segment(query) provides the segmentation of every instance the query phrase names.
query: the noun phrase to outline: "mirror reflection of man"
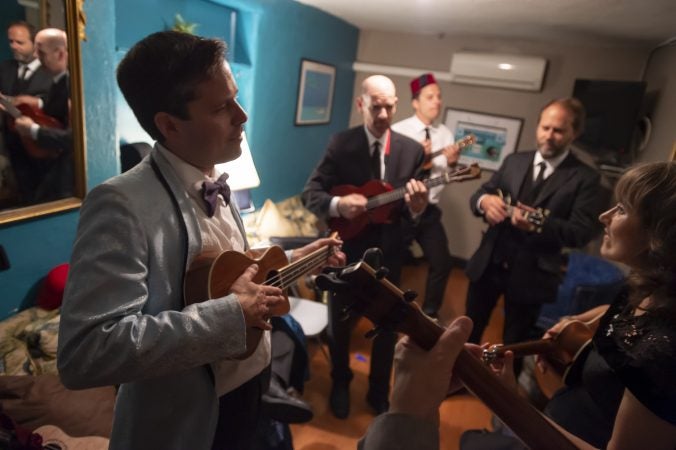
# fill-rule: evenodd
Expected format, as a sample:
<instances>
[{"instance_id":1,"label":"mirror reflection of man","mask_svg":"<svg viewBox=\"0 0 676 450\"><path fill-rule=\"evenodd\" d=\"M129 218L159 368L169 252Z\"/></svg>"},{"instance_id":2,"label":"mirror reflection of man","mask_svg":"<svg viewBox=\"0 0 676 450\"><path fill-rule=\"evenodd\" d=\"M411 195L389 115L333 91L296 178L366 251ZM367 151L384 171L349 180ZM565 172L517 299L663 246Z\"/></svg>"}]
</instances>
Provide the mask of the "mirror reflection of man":
<instances>
[{"instance_id":1,"label":"mirror reflection of man","mask_svg":"<svg viewBox=\"0 0 676 450\"><path fill-rule=\"evenodd\" d=\"M68 69L67 35L63 30L52 28L39 31L35 39L35 51L42 65L52 77L50 89L44 101L38 97L26 95L18 95L12 100L16 106L27 105L34 110L41 110L42 114L32 117L25 115L16 119L15 124L16 130L24 139L24 146L28 141L35 144L38 149L28 155L25 167L15 168L17 179L25 201L35 203L63 198L72 195L73 185L72 132L70 125L70 83Z\"/></svg>"},{"instance_id":2,"label":"mirror reflection of man","mask_svg":"<svg viewBox=\"0 0 676 450\"><path fill-rule=\"evenodd\" d=\"M24 94L40 97L45 97L51 85L52 78L42 66L40 60L36 56L34 50L35 28L29 23L22 21L17 21L9 24L7 31L8 42L13 56L12 59L0 62L0 93L9 96Z\"/></svg>"},{"instance_id":3,"label":"mirror reflection of man","mask_svg":"<svg viewBox=\"0 0 676 450\"><path fill-rule=\"evenodd\" d=\"M35 28L30 23L23 21L13 21L7 28L7 38L12 55L11 59L0 61L0 94L10 97L23 94L44 98L47 94L51 85L52 78L41 64L34 51ZM0 113L0 208L11 206L19 201L13 167L10 161L8 146L14 147L19 155L23 155L24 150L20 141L15 132L9 130L5 114ZM0 111L4 110L0 104Z\"/></svg>"}]
</instances>

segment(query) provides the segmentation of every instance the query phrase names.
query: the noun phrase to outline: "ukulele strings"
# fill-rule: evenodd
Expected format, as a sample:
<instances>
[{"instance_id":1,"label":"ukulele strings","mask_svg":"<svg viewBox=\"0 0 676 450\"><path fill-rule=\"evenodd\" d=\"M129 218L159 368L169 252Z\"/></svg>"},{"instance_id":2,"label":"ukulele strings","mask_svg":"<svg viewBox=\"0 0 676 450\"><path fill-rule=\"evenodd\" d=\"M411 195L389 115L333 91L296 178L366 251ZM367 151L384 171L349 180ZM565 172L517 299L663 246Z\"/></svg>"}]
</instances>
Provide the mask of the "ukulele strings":
<instances>
[{"instance_id":1,"label":"ukulele strings","mask_svg":"<svg viewBox=\"0 0 676 450\"><path fill-rule=\"evenodd\" d=\"M404 186L375 196L368 199L366 209L373 209L385 204L387 204L404 197L406 190ZM434 178L428 178L423 181L427 187L432 187L452 181L456 181L455 177L462 174L462 172L467 169L463 168L461 169L453 170Z\"/></svg>"},{"instance_id":2,"label":"ukulele strings","mask_svg":"<svg viewBox=\"0 0 676 450\"><path fill-rule=\"evenodd\" d=\"M316 250L318 251L305 257L295 263L290 264L284 268L280 269L277 274L266 281L264 284L282 288L282 289L287 287L305 273L320 266L329 255L331 250L330 246Z\"/></svg>"}]
</instances>

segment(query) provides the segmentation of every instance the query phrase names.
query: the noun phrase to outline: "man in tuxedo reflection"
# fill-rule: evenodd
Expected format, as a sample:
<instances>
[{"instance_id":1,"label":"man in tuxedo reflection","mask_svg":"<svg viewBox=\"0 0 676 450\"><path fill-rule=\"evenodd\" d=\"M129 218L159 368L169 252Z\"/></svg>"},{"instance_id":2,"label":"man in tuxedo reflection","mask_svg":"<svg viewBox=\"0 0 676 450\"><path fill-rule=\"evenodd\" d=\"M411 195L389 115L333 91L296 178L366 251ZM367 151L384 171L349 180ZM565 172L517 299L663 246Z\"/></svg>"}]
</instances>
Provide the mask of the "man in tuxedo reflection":
<instances>
[{"instance_id":1,"label":"man in tuxedo reflection","mask_svg":"<svg viewBox=\"0 0 676 450\"><path fill-rule=\"evenodd\" d=\"M9 46L14 58L0 62L0 93L9 96L25 94L44 98L48 92L51 84L51 77L36 56L34 51L35 29L31 24L24 21L16 21L9 24L7 34Z\"/></svg>"},{"instance_id":2,"label":"man in tuxedo reflection","mask_svg":"<svg viewBox=\"0 0 676 450\"><path fill-rule=\"evenodd\" d=\"M34 110L41 110L48 119L23 115L15 120L16 131L21 135L25 146L33 144L29 147L38 149L28 152L19 167L15 166L15 171L21 192L25 202L36 203L64 198L72 195L73 183L73 157L72 130L70 126L70 83L68 69L67 35L62 29L48 28L37 33L35 41L35 51L42 65L52 78L50 89L44 100L39 97L27 95L17 95L12 102L17 106L26 104Z\"/></svg>"},{"instance_id":3,"label":"man in tuxedo reflection","mask_svg":"<svg viewBox=\"0 0 676 450\"><path fill-rule=\"evenodd\" d=\"M23 21L15 21L10 23L7 29L7 36L12 58L0 62L0 94L10 97L22 94L45 98L48 92L51 84L51 77L41 64L34 51L35 28L30 23ZM7 149L10 144L17 149L17 153L22 155L24 151L20 140L14 130L10 131L6 115L0 112L0 207L8 206L18 201L16 182L10 159L9 151ZM4 110L0 104L0 111Z\"/></svg>"}]
</instances>

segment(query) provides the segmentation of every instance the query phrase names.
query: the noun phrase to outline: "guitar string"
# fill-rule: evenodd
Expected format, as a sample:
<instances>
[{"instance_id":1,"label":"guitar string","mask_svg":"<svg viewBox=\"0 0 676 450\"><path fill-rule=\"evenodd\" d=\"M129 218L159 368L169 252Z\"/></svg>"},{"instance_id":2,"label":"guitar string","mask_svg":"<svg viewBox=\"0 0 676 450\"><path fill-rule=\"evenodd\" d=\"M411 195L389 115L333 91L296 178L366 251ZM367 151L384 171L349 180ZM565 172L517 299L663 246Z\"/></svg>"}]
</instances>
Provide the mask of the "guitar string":
<instances>
[{"instance_id":1,"label":"guitar string","mask_svg":"<svg viewBox=\"0 0 676 450\"><path fill-rule=\"evenodd\" d=\"M279 272L274 276L267 280L264 284L275 286L284 289L288 287L305 273L315 268L319 267L326 257L322 257L320 258L315 258L311 261L308 261L301 265L289 269L293 270L283 270Z\"/></svg>"},{"instance_id":2,"label":"guitar string","mask_svg":"<svg viewBox=\"0 0 676 450\"><path fill-rule=\"evenodd\" d=\"M319 266L328 257L331 247L319 248L316 254L311 254L295 263L290 264L284 268L280 269L276 275L265 281L265 284L282 288L286 288L295 281L303 274ZM286 283L288 279L288 284Z\"/></svg>"},{"instance_id":3,"label":"guitar string","mask_svg":"<svg viewBox=\"0 0 676 450\"><path fill-rule=\"evenodd\" d=\"M404 186L372 197L367 201L366 209L374 209L385 204L387 204L404 197L406 190ZM462 169L453 170L434 178L429 178L423 181L427 188L434 187L438 185L460 180L465 173L469 174L472 173L464 168Z\"/></svg>"}]
</instances>

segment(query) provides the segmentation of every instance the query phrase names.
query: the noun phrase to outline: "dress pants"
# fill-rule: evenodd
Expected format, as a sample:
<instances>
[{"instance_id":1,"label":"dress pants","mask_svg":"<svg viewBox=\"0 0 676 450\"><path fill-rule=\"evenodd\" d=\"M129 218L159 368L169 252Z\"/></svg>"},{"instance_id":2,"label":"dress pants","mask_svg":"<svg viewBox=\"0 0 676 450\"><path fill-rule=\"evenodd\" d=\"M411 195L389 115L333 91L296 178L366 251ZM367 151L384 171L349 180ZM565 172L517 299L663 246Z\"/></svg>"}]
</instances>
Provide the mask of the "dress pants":
<instances>
[{"instance_id":1,"label":"dress pants","mask_svg":"<svg viewBox=\"0 0 676 450\"><path fill-rule=\"evenodd\" d=\"M234 390L225 394L219 398L219 415L215 434L211 450L249 450L253 448L260 416L262 394L268 390L271 372L269 366L262 372Z\"/></svg>"},{"instance_id":2,"label":"dress pants","mask_svg":"<svg viewBox=\"0 0 676 450\"><path fill-rule=\"evenodd\" d=\"M414 238L421 247L429 265L426 283L425 298L423 304L423 311L427 314L436 316L443 302L447 281L452 267L451 256L448 250L448 240L441 221L441 211L437 205L429 204L425 210L418 224L406 227L405 234L405 242L410 243Z\"/></svg>"},{"instance_id":3,"label":"dress pants","mask_svg":"<svg viewBox=\"0 0 676 450\"><path fill-rule=\"evenodd\" d=\"M353 299L347 294L335 294L330 297L329 310L328 341L332 366L331 375L334 383L348 384L354 376L349 366L349 355L351 331L358 317L345 318L344 309L353 303ZM361 259L365 250L372 247L380 247L383 253L383 265L389 269L388 279L395 284L399 283L403 253L401 229L400 224L387 224L368 227L363 234L344 243L343 250L346 254L348 263L352 263ZM369 380L369 394L379 399L387 399L389 392L389 388L394 352L397 336L396 332L382 332L373 339Z\"/></svg>"},{"instance_id":4,"label":"dress pants","mask_svg":"<svg viewBox=\"0 0 676 450\"><path fill-rule=\"evenodd\" d=\"M510 297L506 292L509 279L509 270L499 264L490 263L479 280L470 283L467 296L466 309L466 315L472 319L474 326L468 342L480 344L480 340L494 308L500 295L505 293L505 320L503 336L503 344L509 344L524 341L532 338L531 334L543 305L539 303L532 304L522 303Z\"/></svg>"}]
</instances>

